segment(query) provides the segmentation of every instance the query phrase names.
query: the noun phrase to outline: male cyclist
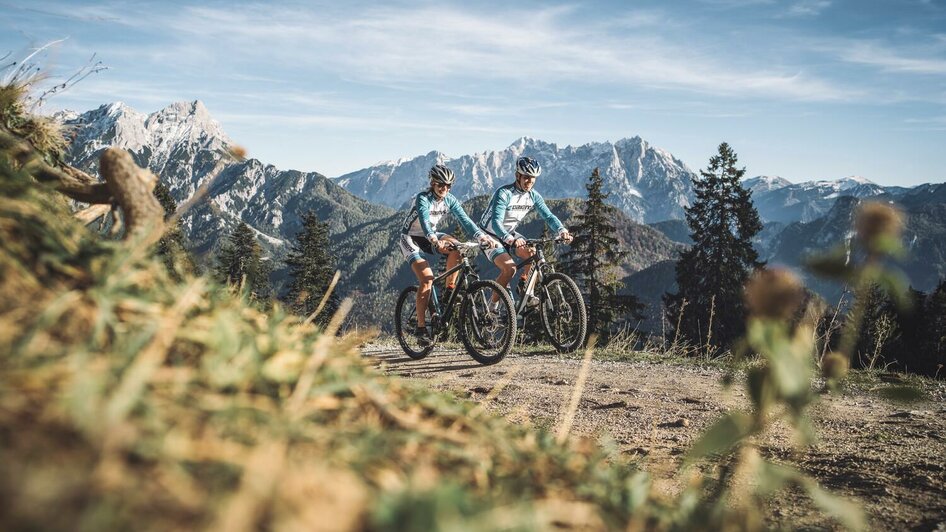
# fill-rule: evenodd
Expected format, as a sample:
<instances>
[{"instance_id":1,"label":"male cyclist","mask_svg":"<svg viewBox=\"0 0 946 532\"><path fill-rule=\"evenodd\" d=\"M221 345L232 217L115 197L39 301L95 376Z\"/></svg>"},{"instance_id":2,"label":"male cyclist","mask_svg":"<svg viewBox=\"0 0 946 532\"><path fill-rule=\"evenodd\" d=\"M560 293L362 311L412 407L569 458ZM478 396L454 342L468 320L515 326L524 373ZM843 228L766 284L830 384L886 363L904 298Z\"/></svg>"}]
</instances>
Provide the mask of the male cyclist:
<instances>
[{"instance_id":1,"label":"male cyclist","mask_svg":"<svg viewBox=\"0 0 946 532\"><path fill-rule=\"evenodd\" d=\"M550 229L567 243L572 241L572 236L555 215L549 210L540 194L533 189L536 178L541 174L541 168L538 162L529 157L520 157L516 162L515 182L501 187L495 191L480 221L480 227L490 235L496 237L504 246L487 251L487 256L501 271L496 281L505 288L517 270L511 255L514 254L524 260L533 257L533 252L526 245L526 239L514 230L522 220L532 209L536 209ZM531 268L531 264L523 268L520 278L519 288L520 294L524 289L524 283ZM498 294L493 294L493 301L498 301Z\"/></svg>"},{"instance_id":2,"label":"male cyclist","mask_svg":"<svg viewBox=\"0 0 946 532\"><path fill-rule=\"evenodd\" d=\"M464 230L483 245L492 248L496 243L476 226L463 209L460 203L449 191L455 180L455 173L445 166L439 164L432 167L429 172L430 188L415 195L412 207L404 221L399 242L399 248L418 279L419 285L416 302L417 316L417 328L414 332L421 344L429 346L430 338L426 328L426 313L434 277L431 267L421 252L432 254L434 250L447 256L447 270L459 264L460 254L457 250L449 251L450 243L459 242L454 237L435 230L437 225L448 211L453 214ZM458 271L447 278L446 285L448 291L455 288Z\"/></svg>"}]
</instances>

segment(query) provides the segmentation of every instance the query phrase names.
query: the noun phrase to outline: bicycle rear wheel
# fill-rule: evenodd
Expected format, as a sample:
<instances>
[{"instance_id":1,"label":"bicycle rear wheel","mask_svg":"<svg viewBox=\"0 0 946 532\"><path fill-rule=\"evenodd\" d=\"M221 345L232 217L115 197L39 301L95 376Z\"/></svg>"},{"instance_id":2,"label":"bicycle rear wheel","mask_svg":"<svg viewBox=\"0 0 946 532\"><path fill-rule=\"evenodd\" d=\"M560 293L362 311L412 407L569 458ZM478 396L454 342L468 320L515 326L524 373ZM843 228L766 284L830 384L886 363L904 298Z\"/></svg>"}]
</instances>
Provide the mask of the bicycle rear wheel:
<instances>
[{"instance_id":1,"label":"bicycle rear wheel","mask_svg":"<svg viewBox=\"0 0 946 532\"><path fill-rule=\"evenodd\" d=\"M414 334L417 323L416 300L418 288L414 286L409 286L402 291L397 300L395 311L395 323L396 335L403 350L411 359L422 359L432 352L434 345L423 346ZM427 318L427 323L430 323L430 313L428 309Z\"/></svg>"},{"instance_id":2,"label":"bicycle rear wheel","mask_svg":"<svg viewBox=\"0 0 946 532\"><path fill-rule=\"evenodd\" d=\"M542 324L551 343L559 352L566 353L574 351L583 345L587 331L587 314L583 298L574 280L564 274L556 272L546 275L539 293L540 300L540 315Z\"/></svg>"},{"instance_id":3,"label":"bicycle rear wheel","mask_svg":"<svg viewBox=\"0 0 946 532\"><path fill-rule=\"evenodd\" d=\"M487 365L498 363L508 354L514 343L517 328L513 304L508 292L495 281L481 280L471 284L462 302L460 317L460 337L467 351L473 359L482 364ZM498 306L494 306L492 299L494 293L499 295Z\"/></svg>"}]
</instances>

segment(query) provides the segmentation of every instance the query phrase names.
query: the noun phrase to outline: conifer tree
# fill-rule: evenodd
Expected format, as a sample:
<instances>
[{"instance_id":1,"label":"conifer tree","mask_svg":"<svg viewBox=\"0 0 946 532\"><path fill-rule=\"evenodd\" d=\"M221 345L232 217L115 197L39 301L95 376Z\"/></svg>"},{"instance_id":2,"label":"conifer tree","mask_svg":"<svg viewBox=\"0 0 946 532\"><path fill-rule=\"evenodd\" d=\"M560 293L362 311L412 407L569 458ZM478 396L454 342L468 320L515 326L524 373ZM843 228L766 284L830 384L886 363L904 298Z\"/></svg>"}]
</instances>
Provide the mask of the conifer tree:
<instances>
[{"instance_id":1,"label":"conifer tree","mask_svg":"<svg viewBox=\"0 0 946 532\"><path fill-rule=\"evenodd\" d=\"M336 260L330 251L329 231L327 223L321 222L313 211L303 215L301 228L285 261L289 271L289 279L288 290L284 298L288 307L295 313L306 316L315 311L330 285L336 269ZM337 292L333 291L320 314L319 320L324 323L333 315L339 304Z\"/></svg>"},{"instance_id":2,"label":"conifer tree","mask_svg":"<svg viewBox=\"0 0 946 532\"><path fill-rule=\"evenodd\" d=\"M174 227L166 230L156 247L156 252L162 259L172 276L180 280L181 273L197 274L196 265L188 250L187 242L178 220ZM153 193L165 211L165 221L171 218L177 210L177 204L171 195L170 191L164 183L159 180L155 186Z\"/></svg>"},{"instance_id":3,"label":"conifer tree","mask_svg":"<svg viewBox=\"0 0 946 532\"><path fill-rule=\"evenodd\" d=\"M622 249L616 235L617 231L612 222L618 209L604 202L610 195L602 191L603 181L596 167L592 172L586 185L588 195L584 205L584 212L576 216L576 225L573 232L574 236L570 249L562 258L563 267L579 284L587 296L588 330L607 336L611 327L619 317L629 314L635 319L639 319L642 306L634 296L617 295L621 283L617 276L617 265L629 255Z\"/></svg>"},{"instance_id":4,"label":"conifer tree","mask_svg":"<svg viewBox=\"0 0 946 532\"><path fill-rule=\"evenodd\" d=\"M926 325L921 351L926 354L927 361L923 372L929 375L934 375L941 379L946 377L946 279L943 279L929 295L926 300L924 310Z\"/></svg>"},{"instance_id":5,"label":"conifer tree","mask_svg":"<svg viewBox=\"0 0 946 532\"><path fill-rule=\"evenodd\" d=\"M882 366L884 361L893 362L893 357L888 358L892 343L899 335L899 314L894 304L880 287L875 284L864 292L863 313L854 352L854 358L851 362L852 367L864 368Z\"/></svg>"},{"instance_id":6,"label":"conifer tree","mask_svg":"<svg viewBox=\"0 0 946 532\"><path fill-rule=\"evenodd\" d=\"M676 279L679 290L676 294L665 294L664 299L669 323L672 328L681 327L672 336L687 340L693 345L729 346L744 333L745 317L743 298L743 287L751 272L762 265L751 243L752 238L763 228L758 214L753 205L749 191L741 187L740 180L745 173L745 168L736 168L737 155L726 142L718 146L718 154L711 157L707 169L700 172L701 177L693 182L696 200L692 206L686 209L686 217L694 245L683 253L676 266Z\"/></svg>"},{"instance_id":7,"label":"conifer tree","mask_svg":"<svg viewBox=\"0 0 946 532\"><path fill-rule=\"evenodd\" d=\"M245 222L241 222L234 230L222 247L217 259L215 275L219 281L234 285L241 285L247 287L254 298L265 303L269 299L271 290L269 277L271 273L271 267L268 262L263 260L261 256L261 249L252 230Z\"/></svg>"}]
</instances>

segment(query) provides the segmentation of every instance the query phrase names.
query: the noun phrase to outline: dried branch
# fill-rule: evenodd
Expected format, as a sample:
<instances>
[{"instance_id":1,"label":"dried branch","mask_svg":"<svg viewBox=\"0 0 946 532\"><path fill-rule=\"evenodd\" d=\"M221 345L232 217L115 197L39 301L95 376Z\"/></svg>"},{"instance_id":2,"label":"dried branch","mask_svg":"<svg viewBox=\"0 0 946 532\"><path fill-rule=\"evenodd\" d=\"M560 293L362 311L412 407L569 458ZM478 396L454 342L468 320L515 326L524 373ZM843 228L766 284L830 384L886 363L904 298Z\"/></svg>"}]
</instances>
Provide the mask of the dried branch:
<instances>
[{"instance_id":1,"label":"dried branch","mask_svg":"<svg viewBox=\"0 0 946 532\"><path fill-rule=\"evenodd\" d=\"M108 214L111 208L111 206L107 204L96 204L75 213L74 216L82 224L87 225L100 218Z\"/></svg>"},{"instance_id":2,"label":"dried branch","mask_svg":"<svg viewBox=\"0 0 946 532\"><path fill-rule=\"evenodd\" d=\"M152 192L158 179L151 171L138 167L128 152L112 147L104 152L100 160L100 171L109 189L123 211L126 228L125 238L140 237L157 241L163 233L164 211Z\"/></svg>"}]
</instances>

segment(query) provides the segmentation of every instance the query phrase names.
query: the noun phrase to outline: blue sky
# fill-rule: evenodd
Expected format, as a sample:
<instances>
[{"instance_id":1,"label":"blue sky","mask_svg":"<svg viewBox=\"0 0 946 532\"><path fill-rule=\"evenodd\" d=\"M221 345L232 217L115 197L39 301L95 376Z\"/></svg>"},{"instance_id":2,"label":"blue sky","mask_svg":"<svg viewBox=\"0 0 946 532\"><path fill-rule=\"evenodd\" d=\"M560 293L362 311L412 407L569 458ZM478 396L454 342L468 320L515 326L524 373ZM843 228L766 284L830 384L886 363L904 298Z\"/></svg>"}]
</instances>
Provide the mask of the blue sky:
<instances>
[{"instance_id":1,"label":"blue sky","mask_svg":"<svg viewBox=\"0 0 946 532\"><path fill-rule=\"evenodd\" d=\"M44 109L87 110L118 99L143 112L153 112L175 101L201 99L233 139L248 148L250 155L284 169L312 170L334 177L385 160L440 150L452 156L503 148L522 135L572 145L639 136L679 157L693 169L704 167L720 141L730 142L750 175L780 175L794 182L859 175L886 185L946 181L946 0L857 1L827 0L707 0L687 2L432 2L302 2L298 3L71 1L0 2L0 56L65 38L43 58L51 82L74 73L95 52L108 68L49 100Z\"/></svg>"}]
</instances>

